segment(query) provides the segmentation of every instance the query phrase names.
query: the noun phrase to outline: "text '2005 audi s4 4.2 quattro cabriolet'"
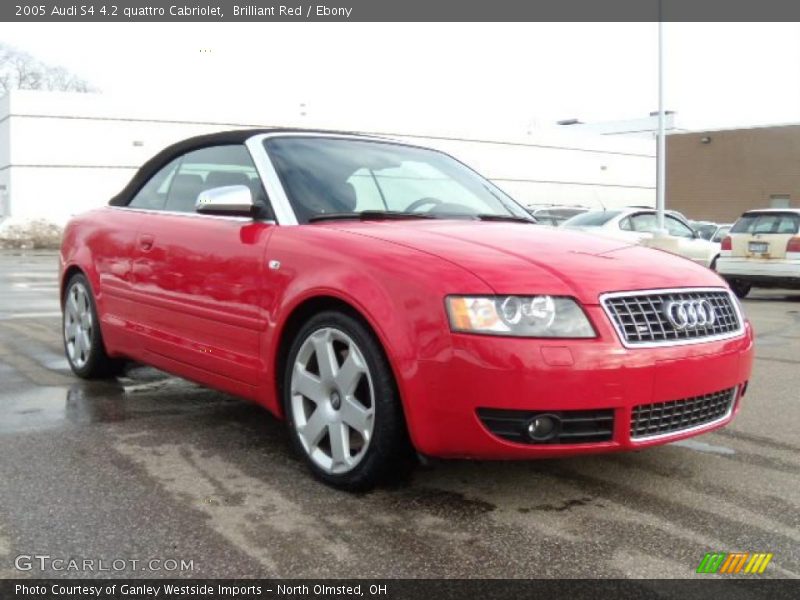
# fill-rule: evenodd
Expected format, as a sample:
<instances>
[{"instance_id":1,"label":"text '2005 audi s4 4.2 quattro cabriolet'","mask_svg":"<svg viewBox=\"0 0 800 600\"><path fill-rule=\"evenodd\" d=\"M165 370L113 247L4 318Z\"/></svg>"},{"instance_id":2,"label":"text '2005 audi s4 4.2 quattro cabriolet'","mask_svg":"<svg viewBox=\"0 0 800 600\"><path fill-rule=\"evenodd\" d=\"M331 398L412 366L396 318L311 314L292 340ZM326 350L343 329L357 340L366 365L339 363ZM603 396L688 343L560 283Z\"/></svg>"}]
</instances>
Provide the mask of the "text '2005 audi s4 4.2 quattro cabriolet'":
<instances>
[{"instance_id":1,"label":"text '2005 audi s4 4.2 quattro cabriolet'","mask_svg":"<svg viewBox=\"0 0 800 600\"><path fill-rule=\"evenodd\" d=\"M88 378L113 374L123 360L134 360L257 402L287 422L293 443L319 479L345 489L364 489L391 475L413 455L491 459L526 459L644 448L702 433L728 424L740 407L751 371L754 336L737 300L717 274L682 257L620 241L537 226L525 210L494 185L448 155L430 149L355 135L275 130L215 133L174 144L146 163L110 205L76 217L67 227L60 259L65 350L75 374Z\"/></svg>"}]
</instances>

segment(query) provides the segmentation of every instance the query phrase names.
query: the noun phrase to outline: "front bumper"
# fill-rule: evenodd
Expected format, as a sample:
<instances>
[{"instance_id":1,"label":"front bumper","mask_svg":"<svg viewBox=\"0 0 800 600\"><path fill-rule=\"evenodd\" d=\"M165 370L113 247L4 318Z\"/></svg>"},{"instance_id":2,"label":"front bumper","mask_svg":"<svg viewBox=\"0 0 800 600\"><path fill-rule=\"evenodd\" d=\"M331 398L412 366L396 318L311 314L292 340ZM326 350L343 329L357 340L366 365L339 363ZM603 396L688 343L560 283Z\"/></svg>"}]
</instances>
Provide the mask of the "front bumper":
<instances>
[{"instance_id":1,"label":"front bumper","mask_svg":"<svg viewBox=\"0 0 800 600\"><path fill-rule=\"evenodd\" d=\"M678 346L629 349L623 347L599 305L585 307L600 336L592 340L544 340L453 334L451 349L435 360L421 361L415 374L404 383L405 410L413 442L419 451L430 456L493 459L524 459L637 449L669 442L706 432L726 425L739 410L745 385L749 379L753 360L753 334L748 322L743 336L721 341ZM564 411L612 411L613 423L610 439L597 442L584 440L579 443L533 443L512 441L492 433L479 416L480 409L560 413ZM639 439L631 437L631 419L636 406L695 398L734 388L736 393L731 409L713 422L666 434Z\"/></svg>"}]
</instances>

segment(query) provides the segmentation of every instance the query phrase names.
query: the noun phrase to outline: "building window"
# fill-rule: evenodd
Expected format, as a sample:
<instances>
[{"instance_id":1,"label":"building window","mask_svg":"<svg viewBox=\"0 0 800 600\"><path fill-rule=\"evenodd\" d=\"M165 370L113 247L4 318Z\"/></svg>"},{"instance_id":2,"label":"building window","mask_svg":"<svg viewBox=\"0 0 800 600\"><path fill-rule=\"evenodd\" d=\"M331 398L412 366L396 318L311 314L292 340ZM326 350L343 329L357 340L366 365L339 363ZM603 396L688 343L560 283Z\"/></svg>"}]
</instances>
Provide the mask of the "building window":
<instances>
[{"instance_id":1,"label":"building window","mask_svg":"<svg viewBox=\"0 0 800 600\"><path fill-rule=\"evenodd\" d=\"M790 195L786 194L774 194L770 195L770 199L769 204L770 208L789 208L791 205Z\"/></svg>"}]
</instances>

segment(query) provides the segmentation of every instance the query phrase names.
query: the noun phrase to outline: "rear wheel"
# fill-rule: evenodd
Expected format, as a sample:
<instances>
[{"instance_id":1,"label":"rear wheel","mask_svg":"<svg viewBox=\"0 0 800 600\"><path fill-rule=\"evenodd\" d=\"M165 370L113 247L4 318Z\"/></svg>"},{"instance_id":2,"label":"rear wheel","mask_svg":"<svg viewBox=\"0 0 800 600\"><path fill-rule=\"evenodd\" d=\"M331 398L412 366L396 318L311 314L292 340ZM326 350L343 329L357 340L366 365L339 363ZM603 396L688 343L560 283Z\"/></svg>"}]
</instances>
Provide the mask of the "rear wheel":
<instances>
[{"instance_id":1,"label":"rear wheel","mask_svg":"<svg viewBox=\"0 0 800 600\"><path fill-rule=\"evenodd\" d=\"M88 280L83 274L76 274L67 282L63 302L63 337L66 356L73 372L81 378L92 379L111 376L117 374L123 365L122 361L109 357L105 350L95 303Z\"/></svg>"},{"instance_id":2,"label":"rear wheel","mask_svg":"<svg viewBox=\"0 0 800 600\"><path fill-rule=\"evenodd\" d=\"M738 298L745 298L748 294L752 287L751 284L741 281L735 280L729 282L729 286Z\"/></svg>"},{"instance_id":3,"label":"rear wheel","mask_svg":"<svg viewBox=\"0 0 800 600\"><path fill-rule=\"evenodd\" d=\"M377 339L362 322L343 312L327 311L314 316L301 328L290 349L284 377L283 394L284 409L293 444L303 456L315 476L332 486L353 491L367 489L396 474L398 468L406 465L410 454L402 409L391 370Z\"/></svg>"}]
</instances>

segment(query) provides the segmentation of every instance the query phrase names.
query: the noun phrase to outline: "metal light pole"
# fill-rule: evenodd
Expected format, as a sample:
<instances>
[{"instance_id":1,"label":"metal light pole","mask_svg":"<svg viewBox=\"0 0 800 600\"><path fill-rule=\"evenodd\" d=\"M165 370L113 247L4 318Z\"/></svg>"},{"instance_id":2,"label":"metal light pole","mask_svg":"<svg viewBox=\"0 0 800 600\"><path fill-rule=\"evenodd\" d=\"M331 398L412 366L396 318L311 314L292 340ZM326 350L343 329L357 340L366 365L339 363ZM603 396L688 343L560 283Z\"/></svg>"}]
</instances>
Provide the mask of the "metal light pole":
<instances>
[{"instance_id":1,"label":"metal light pole","mask_svg":"<svg viewBox=\"0 0 800 600\"><path fill-rule=\"evenodd\" d=\"M658 128L657 151L657 196L656 200L657 218L657 226L660 233L664 233L665 229L664 213L665 209L665 178L666 154L665 131L664 90L664 79L663 24L662 5L662 0L658 0L659 21L658 26Z\"/></svg>"}]
</instances>

